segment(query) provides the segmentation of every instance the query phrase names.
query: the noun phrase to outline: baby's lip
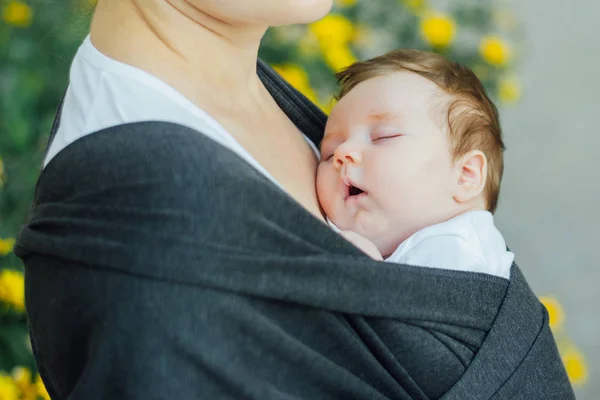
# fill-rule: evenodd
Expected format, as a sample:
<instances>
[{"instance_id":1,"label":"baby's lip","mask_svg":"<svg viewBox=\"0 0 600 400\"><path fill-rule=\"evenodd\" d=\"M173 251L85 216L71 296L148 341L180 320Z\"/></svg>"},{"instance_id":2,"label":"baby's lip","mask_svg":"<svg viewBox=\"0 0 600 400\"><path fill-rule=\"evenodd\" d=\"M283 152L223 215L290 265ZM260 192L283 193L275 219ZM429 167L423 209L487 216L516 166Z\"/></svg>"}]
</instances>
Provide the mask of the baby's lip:
<instances>
[{"instance_id":1,"label":"baby's lip","mask_svg":"<svg viewBox=\"0 0 600 400\"><path fill-rule=\"evenodd\" d=\"M344 201L348 199L348 198L353 196L367 193L362 186L358 185L357 183L352 180L352 178L347 175L341 177L341 183ZM360 193L351 194L358 190Z\"/></svg>"}]
</instances>

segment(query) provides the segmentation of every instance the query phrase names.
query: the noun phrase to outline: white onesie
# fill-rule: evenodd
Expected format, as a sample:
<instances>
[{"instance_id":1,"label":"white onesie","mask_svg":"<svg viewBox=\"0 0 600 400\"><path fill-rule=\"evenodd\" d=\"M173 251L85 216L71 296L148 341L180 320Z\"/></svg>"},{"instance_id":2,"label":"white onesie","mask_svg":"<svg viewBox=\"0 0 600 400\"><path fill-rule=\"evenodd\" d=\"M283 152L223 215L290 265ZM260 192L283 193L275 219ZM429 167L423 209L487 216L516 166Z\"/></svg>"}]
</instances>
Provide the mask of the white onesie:
<instances>
[{"instance_id":1,"label":"white onesie","mask_svg":"<svg viewBox=\"0 0 600 400\"><path fill-rule=\"evenodd\" d=\"M510 269L514 259L514 254L507 250L505 242L501 234L495 226L492 214L488 211L478 210L464 213L445 222L427 227L417 232L404 241L385 261L386 262L444 269L484 273L510 279ZM335 230L340 231L330 220L329 225Z\"/></svg>"}]
</instances>

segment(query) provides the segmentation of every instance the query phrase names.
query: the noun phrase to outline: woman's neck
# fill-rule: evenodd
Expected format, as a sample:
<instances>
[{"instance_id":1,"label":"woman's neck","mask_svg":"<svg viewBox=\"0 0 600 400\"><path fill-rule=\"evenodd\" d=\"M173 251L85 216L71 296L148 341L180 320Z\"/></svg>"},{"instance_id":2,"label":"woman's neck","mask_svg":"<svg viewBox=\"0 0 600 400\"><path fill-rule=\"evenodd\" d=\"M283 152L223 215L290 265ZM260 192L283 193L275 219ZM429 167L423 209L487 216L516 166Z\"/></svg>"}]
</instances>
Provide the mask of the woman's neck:
<instances>
[{"instance_id":1,"label":"woman's neck","mask_svg":"<svg viewBox=\"0 0 600 400\"><path fill-rule=\"evenodd\" d=\"M260 81L256 74L256 66L259 43L267 28L229 23L218 19L190 5L185 1L143 0L143 7L138 6L139 0L100 0L96 9L91 26L91 41L97 49L111 58L144 70L166 82L194 102L200 104L205 101L206 93L220 97L210 99L224 107L242 104L260 96Z\"/></svg>"}]
</instances>

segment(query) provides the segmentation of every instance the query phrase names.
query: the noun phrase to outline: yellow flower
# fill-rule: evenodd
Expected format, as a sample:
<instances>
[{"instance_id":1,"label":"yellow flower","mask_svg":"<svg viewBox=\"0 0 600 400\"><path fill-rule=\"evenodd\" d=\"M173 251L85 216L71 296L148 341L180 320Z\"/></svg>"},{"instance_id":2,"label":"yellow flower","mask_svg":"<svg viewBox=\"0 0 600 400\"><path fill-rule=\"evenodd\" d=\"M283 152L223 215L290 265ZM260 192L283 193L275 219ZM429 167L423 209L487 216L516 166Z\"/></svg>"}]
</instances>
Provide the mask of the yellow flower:
<instances>
[{"instance_id":1,"label":"yellow flower","mask_svg":"<svg viewBox=\"0 0 600 400\"><path fill-rule=\"evenodd\" d=\"M348 44L355 39L357 30L353 24L345 16L334 14L330 14L324 18L310 25L310 31L314 34L318 41L326 64L335 72L357 61L350 49Z\"/></svg>"},{"instance_id":2,"label":"yellow flower","mask_svg":"<svg viewBox=\"0 0 600 400\"><path fill-rule=\"evenodd\" d=\"M519 100L521 96L521 87L519 83L516 79L512 78L506 78L500 80L498 85L498 91L499 99L503 102L508 104L513 103Z\"/></svg>"},{"instance_id":3,"label":"yellow flower","mask_svg":"<svg viewBox=\"0 0 600 400\"><path fill-rule=\"evenodd\" d=\"M420 27L423 38L433 47L446 47L453 41L456 31L456 26L453 19L446 15L437 13L433 13L422 18Z\"/></svg>"},{"instance_id":4,"label":"yellow flower","mask_svg":"<svg viewBox=\"0 0 600 400\"><path fill-rule=\"evenodd\" d=\"M20 393L20 400L38 400L38 389L32 381L32 377L31 373L27 368L21 367L17 367L13 369L12 374L13 379Z\"/></svg>"},{"instance_id":5,"label":"yellow flower","mask_svg":"<svg viewBox=\"0 0 600 400\"><path fill-rule=\"evenodd\" d=\"M291 64L287 64L283 65L277 65L273 67L283 78L306 97L313 102L317 102L317 98L316 94L310 85L309 78L305 71L297 65Z\"/></svg>"},{"instance_id":6,"label":"yellow flower","mask_svg":"<svg viewBox=\"0 0 600 400\"><path fill-rule=\"evenodd\" d=\"M21 28L25 28L31 25L33 13L32 9L25 3L21 1L15 0L10 0L5 6L3 12L3 18L6 23Z\"/></svg>"},{"instance_id":7,"label":"yellow flower","mask_svg":"<svg viewBox=\"0 0 600 400\"><path fill-rule=\"evenodd\" d=\"M51 400L51 399L43 383L39 374L38 373L34 382L34 385L37 391L38 396L43 398L41 399L45 400Z\"/></svg>"},{"instance_id":8,"label":"yellow flower","mask_svg":"<svg viewBox=\"0 0 600 400\"><path fill-rule=\"evenodd\" d=\"M322 47L335 47L347 43L352 40L355 34L355 29L351 21L342 15L336 14L329 14L329 15L309 26L310 31L314 34Z\"/></svg>"},{"instance_id":9,"label":"yellow flower","mask_svg":"<svg viewBox=\"0 0 600 400\"><path fill-rule=\"evenodd\" d=\"M11 376L7 375L3 373L0 373L0 400L19 400L19 395L18 388Z\"/></svg>"},{"instance_id":10,"label":"yellow flower","mask_svg":"<svg viewBox=\"0 0 600 400\"><path fill-rule=\"evenodd\" d=\"M539 299L548 312L549 316L549 324L552 330L558 328L563 324L565 316L562 307L558 301L554 298L549 296L543 296Z\"/></svg>"},{"instance_id":11,"label":"yellow flower","mask_svg":"<svg viewBox=\"0 0 600 400\"><path fill-rule=\"evenodd\" d=\"M351 6L355 4L356 2L356 0L337 0L337 2L340 6L345 7Z\"/></svg>"},{"instance_id":12,"label":"yellow flower","mask_svg":"<svg viewBox=\"0 0 600 400\"><path fill-rule=\"evenodd\" d=\"M573 348L569 348L563 353L562 360L564 365L568 376L570 380L573 385L580 385L586 382L588 375L587 367L583 356L577 349Z\"/></svg>"},{"instance_id":13,"label":"yellow flower","mask_svg":"<svg viewBox=\"0 0 600 400\"><path fill-rule=\"evenodd\" d=\"M23 312L25 308L24 303L24 281L23 274L17 271L5 269L5 270L0 271L0 301L2 301L9 304L19 311Z\"/></svg>"},{"instance_id":14,"label":"yellow flower","mask_svg":"<svg viewBox=\"0 0 600 400\"><path fill-rule=\"evenodd\" d=\"M11 238L7 238L9 239L0 239L0 256L5 256L9 254L13 251L13 248L15 243L15 239Z\"/></svg>"},{"instance_id":15,"label":"yellow flower","mask_svg":"<svg viewBox=\"0 0 600 400\"><path fill-rule=\"evenodd\" d=\"M30 385L32 376L30 371L26 368L22 367L17 367L12 370L12 376L15 383L21 390L25 387Z\"/></svg>"},{"instance_id":16,"label":"yellow flower","mask_svg":"<svg viewBox=\"0 0 600 400\"><path fill-rule=\"evenodd\" d=\"M341 46L327 48L323 50L323 55L326 63L335 73L355 62L357 61L355 57L348 46L341 45Z\"/></svg>"},{"instance_id":17,"label":"yellow flower","mask_svg":"<svg viewBox=\"0 0 600 400\"><path fill-rule=\"evenodd\" d=\"M497 36L493 35L488 35L481 39L479 50L484 60L490 64L496 66L504 66L510 61L511 55L510 49L507 43Z\"/></svg>"}]
</instances>

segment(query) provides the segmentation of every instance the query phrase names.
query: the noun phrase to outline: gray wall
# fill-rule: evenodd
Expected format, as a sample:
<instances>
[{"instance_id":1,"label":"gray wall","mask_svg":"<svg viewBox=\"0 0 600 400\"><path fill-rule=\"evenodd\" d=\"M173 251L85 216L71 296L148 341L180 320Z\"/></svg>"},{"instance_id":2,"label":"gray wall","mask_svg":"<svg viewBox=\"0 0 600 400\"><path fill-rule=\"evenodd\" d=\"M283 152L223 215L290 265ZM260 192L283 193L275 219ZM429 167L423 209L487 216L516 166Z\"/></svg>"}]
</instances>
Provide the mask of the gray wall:
<instances>
[{"instance_id":1,"label":"gray wall","mask_svg":"<svg viewBox=\"0 0 600 400\"><path fill-rule=\"evenodd\" d=\"M578 391L578 399L591 400L600 398L600 267L600 133L598 128L600 116L600 1L580 0L576 2L531 0L518 2L513 0L513 8L525 26L528 45L520 73L524 87L522 100L517 106L500 108L507 149L505 156L506 167L497 219L497 223L537 295L553 295L564 307L566 316L565 331L586 356L589 372L588 383Z\"/></svg>"}]
</instances>

